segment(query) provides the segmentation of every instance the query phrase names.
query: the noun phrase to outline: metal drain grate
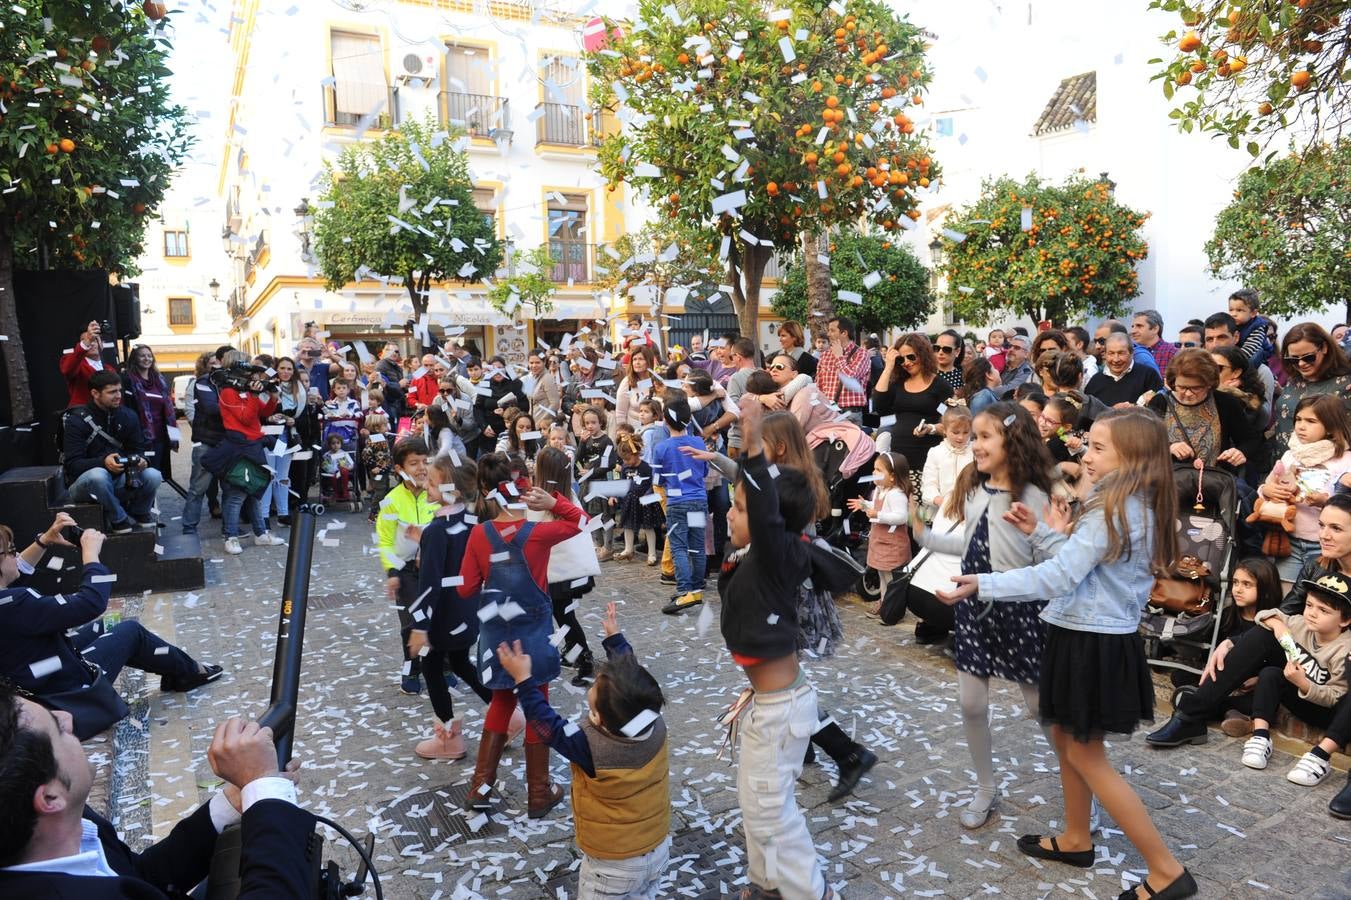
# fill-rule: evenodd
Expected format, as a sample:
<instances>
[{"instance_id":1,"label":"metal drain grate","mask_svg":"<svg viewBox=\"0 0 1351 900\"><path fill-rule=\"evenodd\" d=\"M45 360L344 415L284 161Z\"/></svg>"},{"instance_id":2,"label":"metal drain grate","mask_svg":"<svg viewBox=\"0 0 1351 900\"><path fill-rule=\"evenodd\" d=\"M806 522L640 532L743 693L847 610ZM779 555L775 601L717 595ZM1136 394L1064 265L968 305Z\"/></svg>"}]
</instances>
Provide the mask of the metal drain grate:
<instances>
[{"instance_id":1,"label":"metal drain grate","mask_svg":"<svg viewBox=\"0 0 1351 900\"><path fill-rule=\"evenodd\" d=\"M370 603L375 599L374 593L367 591L346 591L325 594L311 595L308 600L308 609L330 610Z\"/></svg>"},{"instance_id":2,"label":"metal drain grate","mask_svg":"<svg viewBox=\"0 0 1351 900\"><path fill-rule=\"evenodd\" d=\"M392 838L400 855L410 848L417 848L413 852L432 853L455 833L466 839L475 840L506 834L506 827L489 816L486 822L476 831L470 828L469 821L481 813L466 814L462 808L468 788L467 784L442 786L411 795L384 811L384 816L397 823L399 828Z\"/></svg>"},{"instance_id":3,"label":"metal drain grate","mask_svg":"<svg viewBox=\"0 0 1351 900\"><path fill-rule=\"evenodd\" d=\"M707 832L702 829L692 829L676 833L673 837L667 872L661 883L664 890L680 888L679 896L693 900L724 900L720 884L730 884L744 872L744 851L740 843L730 840L725 835ZM550 895L557 897L561 888L571 898L577 894L578 872L568 871L548 881L545 886Z\"/></svg>"}]
</instances>

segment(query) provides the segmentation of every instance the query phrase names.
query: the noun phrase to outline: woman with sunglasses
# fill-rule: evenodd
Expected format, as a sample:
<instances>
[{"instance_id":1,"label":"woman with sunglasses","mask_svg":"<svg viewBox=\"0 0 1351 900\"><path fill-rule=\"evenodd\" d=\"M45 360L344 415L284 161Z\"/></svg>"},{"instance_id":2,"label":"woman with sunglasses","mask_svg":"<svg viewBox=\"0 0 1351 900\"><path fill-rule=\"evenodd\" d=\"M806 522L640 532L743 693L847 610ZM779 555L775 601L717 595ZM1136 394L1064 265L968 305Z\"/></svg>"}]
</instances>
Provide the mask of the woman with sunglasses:
<instances>
[{"instance_id":1,"label":"woman with sunglasses","mask_svg":"<svg viewBox=\"0 0 1351 900\"><path fill-rule=\"evenodd\" d=\"M959 393L963 386L962 368L965 361L965 347L962 337L956 330L948 329L938 335L934 344L939 379L946 381L955 393Z\"/></svg>"},{"instance_id":2,"label":"woman with sunglasses","mask_svg":"<svg viewBox=\"0 0 1351 900\"><path fill-rule=\"evenodd\" d=\"M941 419L940 407L945 405L955 395L951 384L939 376L937 359L928 338L922 334L910 333L901 336L893 347L886 352L884 368L872 395L873 410L887 422L890 415L891 451L902 453L908 462L914 484L913 495L919 496L922 473L929 450L941 441L941 435L936 427Z\"/></svg>"},{"instance_id":3,"label":"woman with sunglasses","mask_svg":"<svg viewBox=\"0 0 1351 900\"><path fill-rule=\"evenodd\" d=\"M1276 419L1268 446L1269 462L1273 463L1287 450L1294 425L1295 410L1302 398L1324 394L1338 394L1344 401L1351 402L1351 361L1342 349L1320 325L1307 322L1295 325L1286 332L1281 344L1281 360L1290 379L1276 402Z\"/></svg>"}]
</instances>

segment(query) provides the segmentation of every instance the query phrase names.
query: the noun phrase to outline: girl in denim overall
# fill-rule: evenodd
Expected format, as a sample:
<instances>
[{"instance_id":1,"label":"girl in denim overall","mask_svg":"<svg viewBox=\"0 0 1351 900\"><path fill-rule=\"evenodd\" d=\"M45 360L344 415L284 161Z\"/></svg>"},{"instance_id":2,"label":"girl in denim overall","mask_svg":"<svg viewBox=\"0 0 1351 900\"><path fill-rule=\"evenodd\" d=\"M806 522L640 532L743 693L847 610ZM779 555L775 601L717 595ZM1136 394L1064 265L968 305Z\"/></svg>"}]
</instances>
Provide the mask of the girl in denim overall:
<instances>
[{"instance_id":1,"label":"girl in denim overall","mask_svg":"<svg viewBox=\"0 0 1351 900\"><path fill-rule=\"evenodd\" d=\"M492 453L479 459L479 524L475 526L468 540L458 590L463 599L478 598L480 626L478 648L485 686L492 692L466 805L487 810L512 715L516 710L515 679L501 668L495 649L501 644L518 641L534 661L533 681L547 701L549 683L560 675L560 656L551 640L553 608L547 589L547 571L550 547L580 533L581 510L555 491L551 494L524 482L513 482L510 463L504 454ZM549 746L533 728L526 728L525 752L529 818L541 818L562 800L563 790L549 781ZM558 519L547 522L529 522L524 519L523 508L551 511Z\"/></svg>"}]
</instances>

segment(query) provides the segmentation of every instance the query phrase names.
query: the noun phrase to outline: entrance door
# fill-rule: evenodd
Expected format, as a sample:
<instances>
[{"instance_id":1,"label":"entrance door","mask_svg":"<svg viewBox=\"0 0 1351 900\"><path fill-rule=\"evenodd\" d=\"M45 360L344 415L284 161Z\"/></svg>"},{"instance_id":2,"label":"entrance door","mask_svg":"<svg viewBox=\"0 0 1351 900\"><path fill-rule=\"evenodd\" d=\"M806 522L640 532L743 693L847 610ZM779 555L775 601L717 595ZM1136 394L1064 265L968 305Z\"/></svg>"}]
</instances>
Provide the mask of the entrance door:
<instances>
[{"instance_id":1,"label":"entrance door","mask_svg":"<svg viewBox=\"0 0 1351 900\"><path fill-rule=\"evenodd\" d=\"M718 339L724 332L739 331L739 323L730 298L720 296L712 305L703 300L687 299L683 313L679 317L679 321L672 322L669 333L669 344L677 344L688 349L690 337L697 335L705 338L705 347L710 340Z\"/></svg>"}]
</instances>

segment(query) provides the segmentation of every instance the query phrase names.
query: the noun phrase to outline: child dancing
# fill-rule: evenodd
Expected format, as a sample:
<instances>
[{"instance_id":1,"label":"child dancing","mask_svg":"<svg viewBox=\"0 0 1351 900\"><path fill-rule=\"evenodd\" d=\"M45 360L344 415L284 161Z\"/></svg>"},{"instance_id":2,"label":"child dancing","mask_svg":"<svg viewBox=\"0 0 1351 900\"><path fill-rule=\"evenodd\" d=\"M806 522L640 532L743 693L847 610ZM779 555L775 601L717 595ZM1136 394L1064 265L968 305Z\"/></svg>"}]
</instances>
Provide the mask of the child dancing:
<instances>
[{"instance_id":1,"label":"child dancing","mask_svg":"<svg viewBox=\"0 0 1351 900\"><path fill-rule=\"evenodd\" d=\"M652 566L657 564L656 547L656 529L661 523L661 508L658 502L643 503L641 498L654 494L655 485L652 468L642 457L644 447L635 435L620 435L616 444L621 462L621 479L629 480L629 489L622 501L620 512L624 541L624 550L613 557L618 560L627 561L633 559L636 533L641 532L647 548L647 565ZM647 408L640 404L640 409Z\"/></svg>"},{"instance_id":2,"label":"child dancing","mask_svg":"<svg viewBox=\"0 0 1351 900\"><path fill-rule=\"evenodd\" d=\"M399 482L381 502L376 529L382 566L386 570L386 596L397 605L400 625L400 641L404 659L400 688L404 694L421 694L420 659L407 648L413 621L410 607L417 598L419 574L417 556L423 527L431 522L437 506L426 491L428 448L420 438L408 438L397 442L393 454L394 473Z\"/></svg>"},{"instance_id":3,"label":"child dancing","mask_svg":"<svg viewBox=\"0 0 1351 900\"><path fill-rule=\"evenodd\" d=\"M1180 900L1197 894L1197 883L1166 847L1145 806L1106 755L1103 739L1107 733L1130 734L1142 720L1152 720L1154 691L1138 626L1156 571L1171 568L1176 554L1177 497L1164 422L1146 410L1114 408L1094 421L1082 465L1094 486L1080 516L1067 537L1044 522L1038 523L1026 505L1015 505L1004 517L1029 536L1040 552L1055 554L1039 565L1008 571L955 576L956 588L939 596L949 604L963 600L1040 602L1049 597L1041 616L1049 625L1040 673L1040 718L1050 727L1061 767L1066 826L1059 836L1024 835L1017 841L1021 853L1084 868L1093 867L1096 857L1090 831L1090 802L1095 795L1148 864L1148 875L1140 891L1125 890L1118 900ZM1062 509L1047 512L1047 521L1067 526Z\"/></svg>"},{"instance_id":4,"label":"child dancing","mask_svg":"<svg viewBox=\"0 0 1351 900\"><path fill-rule=\"evenodd\" d=\"M520 641L497 648L501 666L516 680L516 692L531 724L558 752L572 763L572 801L577 844L583 855L578 888L579 898L603 897L655 898L669 859L670 802L667 730L660 713L664 700L659 684L637 660L617 623L615 602L608 604L604 625L607 658L588 693L588 716L577 729L556 713L540 691L533 690L531 656L522 652Z\"/></svg>"},{"instance_id":5,"label":"child dancing","mask_svg":"<svg viewBox=\"0 0 1351 900\"><path fill-rule=\"evenodd\" d=\"M550 548L580 533L582 511L561 494L513 481L510 461L502 454L490 453L478 460L478 523L470 534L461 571L460 597L479 599L479 657L489 676L486 685L492 693L466 804L476 809L490 809L489 794L494 786L510 720L516 709L515 681L500 665L493 651L501 644L519 641L535 663L534 684L547 700L548 686L560 673L559 654L550 640L552 604L546 590ZM563 799L563 790L549 781L548 745L538 731L526 728L525 753L529 818L542 818ZM558 521L526 522L520 507L553 512Z\"/></svg>"}]
</instances>

